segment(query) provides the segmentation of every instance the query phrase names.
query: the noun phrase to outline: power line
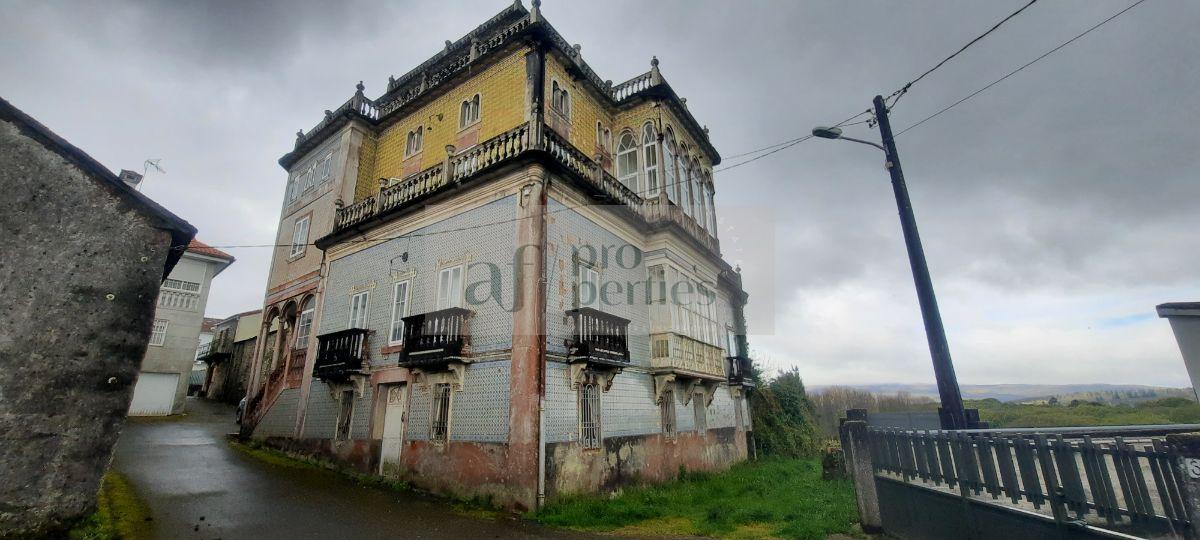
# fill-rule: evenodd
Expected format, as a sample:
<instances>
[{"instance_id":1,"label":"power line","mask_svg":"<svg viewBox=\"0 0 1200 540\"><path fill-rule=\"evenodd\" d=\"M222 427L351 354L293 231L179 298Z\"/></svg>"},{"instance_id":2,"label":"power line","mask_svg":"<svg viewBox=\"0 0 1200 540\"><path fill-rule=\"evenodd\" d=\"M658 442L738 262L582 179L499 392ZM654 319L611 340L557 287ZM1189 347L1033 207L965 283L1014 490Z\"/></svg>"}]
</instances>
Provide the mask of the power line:
<instances>
[{"instance_id":1,"label":"power line","mask_svg":"<svg viewBox=\"0 0 1200 540\"><path fill-rule=\"evenodd\" d=\"M910 87L941 67L948 62L956 57L970 47L998 29L1004 24L1018 15L1038 1L1039 0L1030 0L1029 2L1003 19L998 22L985 32L970 41L955 52L939 62L935 65L888 96L888 99L895 97L895 101L890 105L893 106L906 94Z\"/></svg>"},{"instance_id":2,"label":"power line","mask_svg":"<svg viewBox=\"0 0 1200 540\"><path fill-rule=\"evenodd\" d=\"M729 170L759 160L813 138L813 135L810 134L765 148L776 148L771 151L740 162L723 167L713 169L713 173ZM871 110L868 110L852 115L831 127L842 127L850 125L855 125L871 121L872 118L856 122L850 122L862 116L871 114ZM746 155L753 154L754 152L743 154Z\"/></svg>"},{"instance_id":3,"label":"power line","mask_svg":"<svg viewBox=\"0 0 1200 540\"><path fill-rule=\"evenodd\" d=\"M960 104L978 95L1026 68L1056 52L1136 7L1147 0L1139 0L1133 4L1123 9L1068 40L1044 53L1031 61L1011 71L994 81L951 104L896 133L897 137L948 111Z\"/></svg>"}]
</instances>

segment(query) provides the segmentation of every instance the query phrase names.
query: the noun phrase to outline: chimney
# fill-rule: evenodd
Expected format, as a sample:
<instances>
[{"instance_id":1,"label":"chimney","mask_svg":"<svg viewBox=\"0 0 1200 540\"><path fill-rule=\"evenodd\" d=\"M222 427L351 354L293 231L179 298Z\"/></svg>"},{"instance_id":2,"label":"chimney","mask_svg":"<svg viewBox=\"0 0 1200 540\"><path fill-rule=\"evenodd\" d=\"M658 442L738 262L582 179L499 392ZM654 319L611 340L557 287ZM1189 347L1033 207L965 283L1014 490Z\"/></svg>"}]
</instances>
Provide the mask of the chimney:
<instances>
[{"instance_id":1,"label":"chimney","mask_svg":"<svg viewBox=\"0 0 1200 540\"><path fill-rule=\"evenodd\" d=\"M143 178L143 175L130 170L122 169L119 174L119 179L134 189L138 189L139 185Z\"/></svg>"}]
</instances>

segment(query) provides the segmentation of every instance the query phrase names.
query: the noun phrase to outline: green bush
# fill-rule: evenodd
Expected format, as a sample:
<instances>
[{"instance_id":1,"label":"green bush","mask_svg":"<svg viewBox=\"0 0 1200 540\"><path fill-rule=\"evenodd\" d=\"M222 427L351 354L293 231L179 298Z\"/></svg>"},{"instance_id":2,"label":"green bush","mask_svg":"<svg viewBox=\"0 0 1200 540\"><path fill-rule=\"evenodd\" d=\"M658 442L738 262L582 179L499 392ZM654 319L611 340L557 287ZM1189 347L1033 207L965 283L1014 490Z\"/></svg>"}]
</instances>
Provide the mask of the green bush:
<instances>
[{"instance_id":1,"label":"green bush","mask_svg":"<svg viewBox=\"0 0 1200 540\"><path fill-rule=\"evenodd\" d=\"M752 421L757 449L761 457L801 458L814 456L821 446L821 437L813 415L813 410L798 370L794 368L764 382L760 379L758 389L752 392L750 399Z\"/></svg>"}]
</instances>

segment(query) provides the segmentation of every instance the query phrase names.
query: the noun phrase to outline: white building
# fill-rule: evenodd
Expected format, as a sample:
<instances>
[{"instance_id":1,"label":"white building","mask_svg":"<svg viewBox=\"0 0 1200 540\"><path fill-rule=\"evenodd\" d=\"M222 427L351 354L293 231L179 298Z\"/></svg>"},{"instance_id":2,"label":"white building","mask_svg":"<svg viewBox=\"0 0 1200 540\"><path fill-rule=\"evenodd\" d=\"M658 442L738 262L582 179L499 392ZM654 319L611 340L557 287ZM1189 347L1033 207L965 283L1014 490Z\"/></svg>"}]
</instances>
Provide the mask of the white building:
<instances>
[{"instance_id":1,"label":"white building","mask_svg":"<svg viewBox=\"0 0 1200 540\"><path fill-rule=\"evenodd\" d=\"M183 413L184 402L204 320L204 314L212 279L235 260L232 256L192 239L183 256L162 285L159 295L153 329L129 410L130 416L149 416Z\"/></svg>"}]
</instances>

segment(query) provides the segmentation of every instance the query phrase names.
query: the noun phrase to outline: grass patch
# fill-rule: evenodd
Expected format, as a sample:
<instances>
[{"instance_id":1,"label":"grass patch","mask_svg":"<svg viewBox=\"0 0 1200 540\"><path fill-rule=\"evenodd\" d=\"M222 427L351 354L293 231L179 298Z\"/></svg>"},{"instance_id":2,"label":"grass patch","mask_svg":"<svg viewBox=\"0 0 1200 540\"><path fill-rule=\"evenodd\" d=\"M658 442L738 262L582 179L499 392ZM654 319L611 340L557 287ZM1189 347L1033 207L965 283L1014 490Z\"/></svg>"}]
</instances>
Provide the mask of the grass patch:
<instances>
[{"instance_id":1,"label":"grass patch","mask_svg":"<svg viewBox=\"0 0 1200 540\"><path fill-rule=\"evenodd\" d=\"M601 531L627 535L697 535L730 538L785 538L822 539L831 534L851 534L858 515L852 485L848 480L822 480L819 460L770 459L751 463L741 463L722 473L681 473L678 480L662 485L627 488L617 497L577 496L554 501L530 517L539 523L589 531Z\"/></svg>"},{"instance_id":2,"label":"grass patch","mask_svg":"<svg viewBox=\"0 0 1200 540\"><path fill-rule=\"evenodd\" d=\"M68 533L69 538L76 540L138 540L151 538L151 523L148 509L135 492L131 484L123 476L109 470L102 479L97 502L97 511L84 520Z\"/></svg>"}]
</instances>

